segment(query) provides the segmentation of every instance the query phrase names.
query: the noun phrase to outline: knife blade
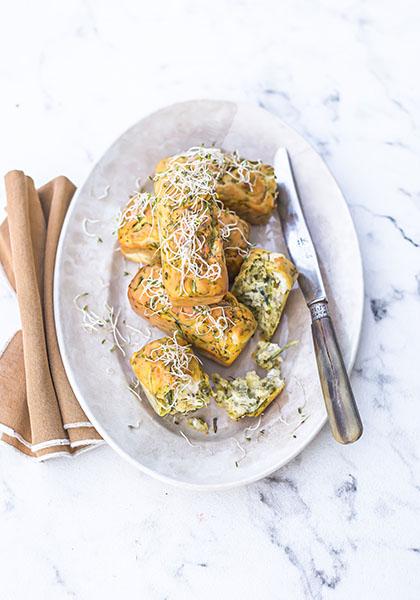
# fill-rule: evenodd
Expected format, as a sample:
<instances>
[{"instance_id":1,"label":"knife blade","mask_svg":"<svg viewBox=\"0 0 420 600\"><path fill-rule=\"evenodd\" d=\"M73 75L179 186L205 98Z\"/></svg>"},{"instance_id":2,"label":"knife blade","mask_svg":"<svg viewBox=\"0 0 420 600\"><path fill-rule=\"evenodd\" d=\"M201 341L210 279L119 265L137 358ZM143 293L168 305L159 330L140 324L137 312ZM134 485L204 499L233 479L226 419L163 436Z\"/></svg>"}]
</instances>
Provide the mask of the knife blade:
<instances>
[{"instance_id":1,"label":"knife blade","mask_svg":"<svg viewBox=\"0 0 420 600\"><path fill-rule=\"evenodd\" d=\"M299 283L307 304L326 299L326 294L315 249L306 222L300 202L287 150L283 148L279 148L275 155L274 166L280 194L279 211L283 233L290 257L299 271Z\"/></svg>"},{"instance_id":2,"label":"knife blade","mask_svg":"<svg viewBox=\"0 0 420 600\"><path fill-rule=\"evenodd\" d=\"M289 254L299 273L298 281L307 305L310 311L312 321L311 325L315 354L322 391L332 432L337 441L344 444L355 442L362 434L363 428L360 416L351 387L328 308L328 302L316 252L302 209L288 152L285 148L279 148L276 153L274 163L279 192L278 208L284 237Z\"/></svg>"}]
</instances>

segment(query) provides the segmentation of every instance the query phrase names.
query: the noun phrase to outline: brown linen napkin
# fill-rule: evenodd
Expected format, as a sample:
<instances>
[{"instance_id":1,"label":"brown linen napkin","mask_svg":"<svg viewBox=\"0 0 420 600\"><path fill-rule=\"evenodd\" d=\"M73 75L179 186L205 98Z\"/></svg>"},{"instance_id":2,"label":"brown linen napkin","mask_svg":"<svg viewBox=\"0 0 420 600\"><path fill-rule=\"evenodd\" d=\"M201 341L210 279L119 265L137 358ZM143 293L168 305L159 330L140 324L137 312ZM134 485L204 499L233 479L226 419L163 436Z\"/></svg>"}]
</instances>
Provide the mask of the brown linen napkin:
<instances>
[{"instance_id":1,"label":"brown linen napkin","mask_svg":"<svg viewBox=\"0 0 420 600\"><path fill-rule=\"evenodd\" d=\"M11 171L5 176L8 218L0 225L0 260L9 282L16 292L19 306L22 330L17 332L0 355L0 441L14 447L27 455L43 460L49 457L74 454L101 443L102 439L93 427L80 407L67 379L59 351L56 335L53 310L53 274L57 244L64 217L76 187L65 177L57 177L37 191L31 178L20 171Z\"/></svg>"}]
</instances>

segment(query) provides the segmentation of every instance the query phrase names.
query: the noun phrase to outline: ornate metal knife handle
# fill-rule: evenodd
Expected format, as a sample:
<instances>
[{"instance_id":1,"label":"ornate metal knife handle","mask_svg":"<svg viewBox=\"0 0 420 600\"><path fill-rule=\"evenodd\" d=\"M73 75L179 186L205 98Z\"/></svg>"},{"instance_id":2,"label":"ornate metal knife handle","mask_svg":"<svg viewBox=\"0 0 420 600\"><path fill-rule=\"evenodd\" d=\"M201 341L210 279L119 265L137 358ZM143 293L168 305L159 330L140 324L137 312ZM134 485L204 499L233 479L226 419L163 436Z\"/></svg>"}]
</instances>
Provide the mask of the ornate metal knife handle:
<instances>
[{"instance_id":1,"label":"ornate metal knife handle","mask_svg":"<svg viewBox=\"0 0 420 600\"><path fill-rule=\"evenodd\" d=\"M353 394L336 336L331 318L329 315L327 301L323 300L309 304L312 320L312 332L315 352L322 390L332 432L335 439L339 442L345 444L354 442L362 436L363 428L358 409Z\"/></svg>"}]
</instances>

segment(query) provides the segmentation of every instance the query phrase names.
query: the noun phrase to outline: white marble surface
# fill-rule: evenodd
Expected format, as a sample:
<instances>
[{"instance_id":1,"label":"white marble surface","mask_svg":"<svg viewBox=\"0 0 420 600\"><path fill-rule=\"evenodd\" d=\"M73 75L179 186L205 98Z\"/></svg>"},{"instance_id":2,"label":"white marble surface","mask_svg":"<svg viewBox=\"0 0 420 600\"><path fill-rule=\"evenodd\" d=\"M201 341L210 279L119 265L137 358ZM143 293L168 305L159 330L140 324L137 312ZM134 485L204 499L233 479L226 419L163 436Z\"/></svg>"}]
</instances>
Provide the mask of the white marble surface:
<instances>
[{"instance_id":1,"label":"white marble surface","mask_svg":"<svg viewBox=\"0 0 420 600\"><path fill-rule=\"evenodd\" d=\"M104 150L120 132L153 109L183 98L210 97L243 100L263 105L300 131L323 155L340 184L349 203L360 239L366 275L365 316L361 344L352 379L365 424L364 438L351 448L334 444L327 427L294 462L263 482L225 493L197 494L166 487L137 472L105 446L75 459L35 464L5 448L0 449L0 584L2 599L106 598L183 599L194 598L347 599L352 597L414 600L420 596L420 503L418 385L420 269L419 77L418 72L420 6L416 2L312 0L259 1L93 2L77 0L66 3L17 1L4 6L0 27L0 114L1 130L0 171L23 168L40 183L63 172L80 185ZM1 342L19 321L14 300L4 288L0 293Z\"/></svg>"}]
</instances>

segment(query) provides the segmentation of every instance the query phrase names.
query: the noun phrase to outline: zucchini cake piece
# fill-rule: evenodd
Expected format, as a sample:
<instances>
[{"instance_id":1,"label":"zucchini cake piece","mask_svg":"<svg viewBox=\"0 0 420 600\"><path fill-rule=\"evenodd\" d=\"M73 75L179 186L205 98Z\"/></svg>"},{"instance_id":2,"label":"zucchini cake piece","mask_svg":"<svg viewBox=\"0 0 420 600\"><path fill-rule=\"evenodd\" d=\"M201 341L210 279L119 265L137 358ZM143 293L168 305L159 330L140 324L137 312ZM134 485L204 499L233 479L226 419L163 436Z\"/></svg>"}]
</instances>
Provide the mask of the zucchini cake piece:
<instances>
[{"instance_id":1,"label":"zucchini cake piece","mask_svg":"<svg viewBox=\"0 0 420 600\"><path fill-rule=\"evenodd\" d=\"M284 348L280 347L278 344L271 342L264 341L260 341L257 345L256 349L253 354L253 357L257 365L261 368L267 371L274 368L281 368L282 359L281 354Z\"/></svg>"},{"instance_id":2,"label":"zucchini cake piece","mask_svg":"<svg viewBox=\"0 0 420 600\"><path fill-rule=\"evenodd\" d=\"M160 248L157 222L154 214L156 203L156 197L148 193L138 193L130 199L128 204L119 217L118 238L122 253L129 260L144 264L153 264L160 263ZM245 257L248 255L251 244L248 240L249 236L249 225L232 211L218 208L217 214L229 278L233 279L238 273Z\"/></svg>"},{"instance_id":3,"label":"zucchini cake piece","mask_svg":"<svg viewBox=\"0 0 420 600\"><path fill-rule=\"evenodd\" d=\"M279 369L271 369L264 378L259 377L255 371L247 372L244 378L238 378L231 380L227 380L216 374L213 375L215 399L217 404L225 410L230 418L234 420L238 420L244 417L254 417L259 416L276 397L280 394L284 387L285 383L281 377L281 373Z\"/></svg>"},{"instance_id":4,"label":"zucchini cake piece","mask_svg":"<svg viewBox=\"0 0 420 600\"><path fill-rule=\"evenodd\" d=\"M225 167L225 155L219 148L193 147L183 152L163 159L156 165L154 181L154 189L157 197L169 199L173 202L188 197L197 198L209 197L217 201L216 185L218 180L222 177Z\"/></svg>"},{"instance_id":5,"label":"zucchini cake piece","mask_svg":"<svg viewBox=\"0 0 420 600\"><path fill-rule=\"evenodd\" d=\"M139 192L130 199L126 207L121 213L119 220L118 233L118 240L120 245L121 251L127 259L140 263L147 264L153 264L160 261L159 244L159 237L154 213L156 204L156 196L145 192Z\"/></svg>"},{"instance_id":6,"label":"zucchini cake piece","mask_svg":"<svg viewBox=\"0 0 420 600\"><path fill-rule=\"evenodd\" d=\"M281 347L279 344L266 341L262 341L258 342L256 349L252 355L257 365L263 369L268 371L274 368L280 368L283 361L281 354L286 350L294 345L298 344L298 340L292 340Z\"/></svg>"},{"instance_id":7,"label":"zucchini cake piece","mask_svg":"<svg viewBox=\"0 0 420 600\"><path fill-rule=\"evenodd\" d=\"M207 406L212 396L212 392L208 376L202 369L198 360L185 340L176 334L171 337L166 337L150 342L132 356L130 361L134 372L140 383L152 407L159 416L164 416L168 414L185 414Z\"/></svg>"},{"instance_id":8,"label":"zucchini cake piece","mask_svg":"<svg viewBox=\"0 0 420 600\"><path fill-rule=\"evenodd\" d=\"M270 340L278 325L289 294L298 276L295 266L284 255L255 247L244 262L232 288L232 293L244 304L250 308L254 315L265 339Z\"/></svg>"},{"instance_id":9,"label":"zucchini cake piece","mask_svg":"<svg viewBox=\"0 0 420 600\"><path fill-rule=\"evenodd\" d=\"M222 202L226 208L234 211L242 218L252 224L263 224L267 222L276 204L277 193L277 186L273 167L258 161L250 161L239 156L238 152L227 153L217 148L193 147L183 153L161 160L156 167L155 186L155 192L157 196L164 194L169 190L172 195L182 195L192 190L200 194L206 193Z\"/></svg>"},{"instance_id":10,"label":"zucchini cake piece","mask_svg":"<svg viewBox=\"0 0 420 600\"><path fill-rule=\"evenodd\" d=\"M254 333L257 325L252 313L247 307L239 302L229 291L220 302L209 306L198 306L186 308L176 311L178 324L183 336L206 356L225 366L231 365L238 357Z\"/></svg>"},{"instance_id":11,"label":"zucchini cake piece","mask_svg":"<svg viewBox=\"0 0 420 600\"><path fill-rule=\"evenodd\" d=\"M228 290L228 277L218 217L218 209L214 188L214 173L207 167L210 163L214 165L218 155L206 150L206 153L190 161L176 156L169 160L170 165L164 173L158 172L155 177L155 193L158 199L157 212L164 285L170 299L174 306L193 306L199 304L212 304L221 300Z\"/></svg>"},{"instance_id":12,"label":"zucchini cake piece","mask_svg":"<svg viewBox=\"0 0 420 600\"><path fill-rule=\"evenodd\" d=\"M129 285L128 296L131 305L135 312L149 321L167 333L172 333L178 330L186 340L212 359L224 365L230 365L239 355L254 333L256 328L256 322L251 311L228 292L221 301L212 305L200 305L193 307L173 307L163 285L161 266L155 265L142 267Z\"/></svg>"},{"instance_id":13,"label":"zucchini cake piece","mask_svg":"<svg viewBox=\"0 0 420 600\"><path fill-rule=\"evenodd\" d=\"M158 226L164 285L172 303L177 306L193 306L197 304L213 304L222 299L228 289L228 276L218 218L218 208L213 198L187 195L174 200L167 196L159 196L157 207Z\"/></svg>"},{"instance_id":14,"label":"zucchini cake piece","mask_svg":"<svg viewBox=\"0 0 420 600\"><path fill-rule=\"evenodd\" d=\"M207 199L193 205L188 202L176 208L159 201L158 208L159 238L161 246L161 258L164 286L173 305L178 306L193 306L199 304L213 304L221 300L228 290L228 276L219 225L216 213L216 205L211 199Z\"/></svg>"},{"instance_id":15,"label":"zucchini cake piece","mask_svg":"<svg viewBox=\"0 0 420 600\"><path fill-rule=\"evenodd\" d=\"M129 284L127 296L131 306L136 313L146 319L154 326L169 334L173 333L179 329L176 322L176 316L172 313L173 308L163 284L162 277L162 269L160 265L146 265L141 267Z\"/></svg>"},{"instance_id":16,"label":"zucchini cake piece","mask_svg":"<svg viewBox=\"0 0 420 600\"><path fill-rule=\"evenodd\" d=\"M187 419L187 425L192 429L200 433L208 434L209 428L207 423L204 419L197 417L191 417Z\"/></svg>"},{"instance_id":17,"label":"zucchini cake piece","mask_svg":"<svg viewBox=\"0 0 420 600\"><path fill-rule=\"evenodd\" d=\"M231 280L235 278L239 272L244 260L249 254L252 245L249 240L249 232L250 228L247 222L242 219L231 210L219 209L219 213L218 217L223 246L228 273Z\"/></svg>"},{"instance_id":18,"label":"zucchini cake piece","mask_svg":"<svg viewBox=\"0 0 420 600\"><path fill-rule=\"evenodd\" d=\"M222 201L225 207L234 211L242 218L252 224L260 225L267 222L276 204L276 199L278 194L276 181L273 167L258 161L250 161L242 158L236 152L225 155L225 170L217 185L217 198Z\"/></svg>"}]
</instances>

